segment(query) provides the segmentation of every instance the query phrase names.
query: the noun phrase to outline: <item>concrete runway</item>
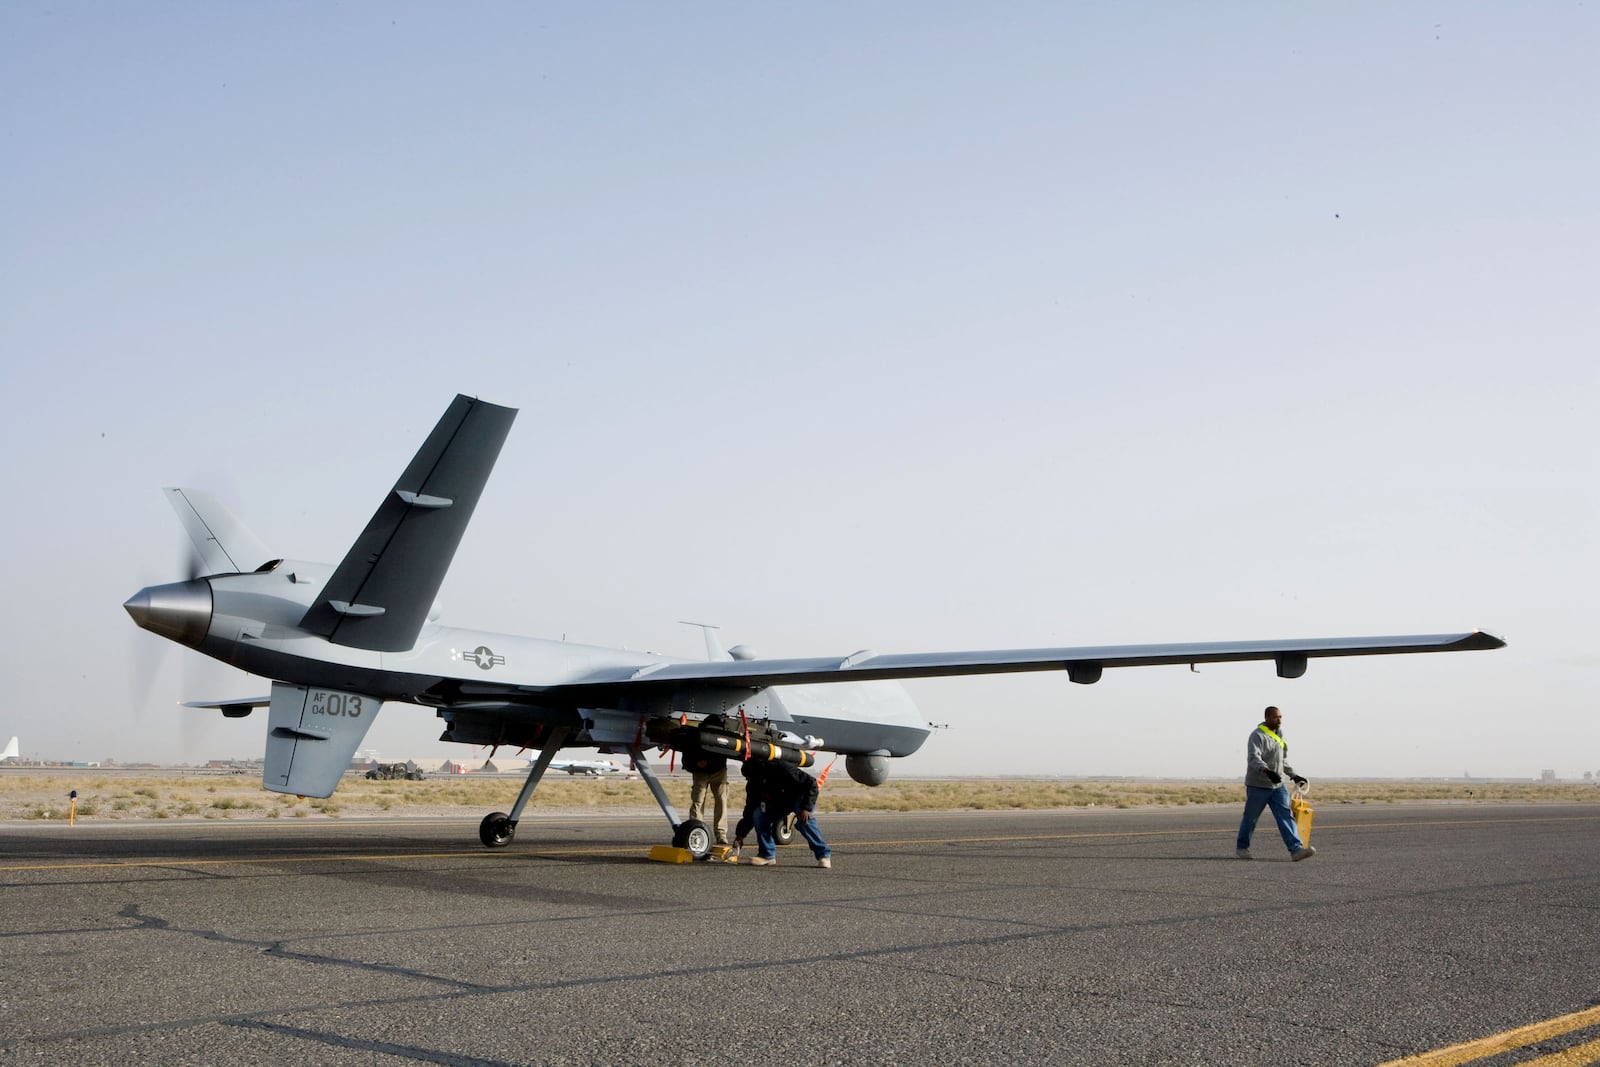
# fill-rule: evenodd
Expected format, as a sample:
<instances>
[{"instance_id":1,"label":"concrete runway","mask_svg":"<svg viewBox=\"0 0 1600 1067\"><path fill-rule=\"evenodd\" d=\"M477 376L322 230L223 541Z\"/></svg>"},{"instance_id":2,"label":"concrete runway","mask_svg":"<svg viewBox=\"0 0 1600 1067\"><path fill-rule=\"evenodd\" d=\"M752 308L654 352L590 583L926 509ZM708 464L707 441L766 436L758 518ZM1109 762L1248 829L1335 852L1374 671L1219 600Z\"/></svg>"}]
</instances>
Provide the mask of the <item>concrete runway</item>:
<instances>
[{"instance_id":1,"label":"concrete runway","mask_svg":"<svg viewBox=\"0 0 1600 1067\"><path fill-rule=\"evenodd\" d=\"M1321 805L1316 816L1317 858L1291 865L1266 817L1249 864L1232 858L1236 808L821 816L838 867L816 870L802 844L783 849L778 868L647 863L643 855L666 836L664 819L531 816L506 851L478 847L475 820L0 825L0 1064L532 1064L739 1063L1376 1064L1548 1020L1556 1033L1481 1063L1600 1063L1600 1011L1600 961L1600 805Z\"/></svg>"}]
</instances>

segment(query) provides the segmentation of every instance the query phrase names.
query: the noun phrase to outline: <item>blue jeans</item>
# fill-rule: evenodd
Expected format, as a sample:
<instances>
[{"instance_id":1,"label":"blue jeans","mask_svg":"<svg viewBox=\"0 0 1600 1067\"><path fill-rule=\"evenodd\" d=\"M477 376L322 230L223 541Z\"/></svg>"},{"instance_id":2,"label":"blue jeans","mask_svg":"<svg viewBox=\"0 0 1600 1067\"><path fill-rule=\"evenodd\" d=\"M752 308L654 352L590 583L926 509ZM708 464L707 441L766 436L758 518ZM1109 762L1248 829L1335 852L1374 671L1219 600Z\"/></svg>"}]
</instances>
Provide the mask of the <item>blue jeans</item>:
<instances>
[{"instance_id":1,"label":"blue jeans","mask_svg":"<svg viewBox=\"0 0 1600 1067\"><path fill-rule=\"evenodd\" d=\"M787 817L787 812L769 816L764 805L756 808L754 815L754 827L758 848L758 856L765 859L773 859L776 855L776 841L774 835L774 827ZM806 821L796 820L796 829L808 843L817 859L828 858L832 852L818 831L815 813Z\"/></svg>"},{"instance_id":2,"label":"blue jeans","mask_svg":"<svg viewBox=\"0 0 1600 1067\"><path fill-rule=\"evenodd\" d=\"M1270 806L1279 831L1285 844L1291 853L1300 850L1303 846L1298 834L1295 820L1290 805L1290 796L1286 785L1272 787L1246 786L1247 798L1237 840L1237 848L1249 849L1252 834L1263 809Z\"/></svg>"}]
</instances>

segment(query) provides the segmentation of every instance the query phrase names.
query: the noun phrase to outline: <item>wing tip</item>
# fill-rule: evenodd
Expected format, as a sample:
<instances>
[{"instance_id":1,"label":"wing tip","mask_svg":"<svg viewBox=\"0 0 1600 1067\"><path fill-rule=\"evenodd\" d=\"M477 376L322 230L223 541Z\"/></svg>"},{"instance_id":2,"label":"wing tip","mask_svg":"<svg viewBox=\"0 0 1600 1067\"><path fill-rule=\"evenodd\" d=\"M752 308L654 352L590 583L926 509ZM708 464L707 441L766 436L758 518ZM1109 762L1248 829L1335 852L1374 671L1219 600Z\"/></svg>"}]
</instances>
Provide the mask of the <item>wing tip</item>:
<instances>
[{"instance_id":1,"label":"wing tip","mask_svg":"<svg viewBox=\"0 0 1600 1067\"><path fill-rule=\"evenodd\" d=\"M1503 638L1487 630L1476 629L1461 642L1461 648L1468 650L1491 650L1505 647L1507 643Z\"/></svg>"}]
</instances>

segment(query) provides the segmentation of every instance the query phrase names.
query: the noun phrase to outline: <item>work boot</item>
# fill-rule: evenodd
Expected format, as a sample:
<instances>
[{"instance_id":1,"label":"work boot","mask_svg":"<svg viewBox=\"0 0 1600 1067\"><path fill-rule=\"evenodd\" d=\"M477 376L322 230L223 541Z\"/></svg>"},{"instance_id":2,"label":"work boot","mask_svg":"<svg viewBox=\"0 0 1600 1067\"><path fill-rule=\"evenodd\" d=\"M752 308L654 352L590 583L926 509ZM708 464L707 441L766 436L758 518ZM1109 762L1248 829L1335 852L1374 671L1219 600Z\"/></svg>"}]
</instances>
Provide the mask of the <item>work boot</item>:
<instances>
[{"instance_id":1,"label":"work boot","mask_svg":"<svg viewBox=\"0 0 1600 1067\"><path fill-rule=\"evenodd\" d=\"M775 858L765 858L758 855L749 861L752 866L757 866L776 865L777 861Z\"/></svg>"},{"instance_id":2,"label":"work boot","mask_svg":"<svg viewBox=\"0 0 1600 1067\"><path fill-rule=\"evenodd\" d=\"M1236 858L1243 860L1252 860L1253 856L1248 848L1241 848L1236 850Z\"/></svg>"},{"instance_id":3,"label":"work boot","mask_svg":"<svg viewBox=\"0 0 1600 1067\"><path fill-rule=\"evenodd\" d=\"M817 860L817 867L825 869L831 869L831 857L823 857Z\"/></svg>"},{"instance_id":4,"label":"work boot","mask_svg":"<svg viewBox=\"0 0 1600 1067\"><path fill-rule=\"evenodd\" d=\"M1311 858L1317 853L1314 847L1308 845L1294 851L1291 855L1293 861L1297 862Z\"/></svg>"}]
</instances>

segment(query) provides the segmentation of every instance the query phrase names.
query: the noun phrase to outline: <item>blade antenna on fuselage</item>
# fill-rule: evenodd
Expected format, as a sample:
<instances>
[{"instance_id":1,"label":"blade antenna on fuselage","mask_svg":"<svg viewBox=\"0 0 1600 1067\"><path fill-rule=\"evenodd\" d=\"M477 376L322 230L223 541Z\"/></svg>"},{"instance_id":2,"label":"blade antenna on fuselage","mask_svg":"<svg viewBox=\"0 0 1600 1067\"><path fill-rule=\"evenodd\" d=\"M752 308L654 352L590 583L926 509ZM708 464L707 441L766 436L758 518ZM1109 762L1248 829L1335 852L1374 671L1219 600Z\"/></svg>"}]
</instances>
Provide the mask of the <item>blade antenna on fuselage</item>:
<instances>
[{"instance_id":1,"label":"blade antenna on fuselage","mask_svg":"<svg viewBox=\"0 0 1600 1067\"><path fill-rule=\"evenodd\" d=\"M684 620L679 620L682 624L700 628L703 634L706 650L706 660L711 661L730 661L735 658L725 649L717 632L721 628L713 624L700 623Z\"/></svg>"}]
</instances>

